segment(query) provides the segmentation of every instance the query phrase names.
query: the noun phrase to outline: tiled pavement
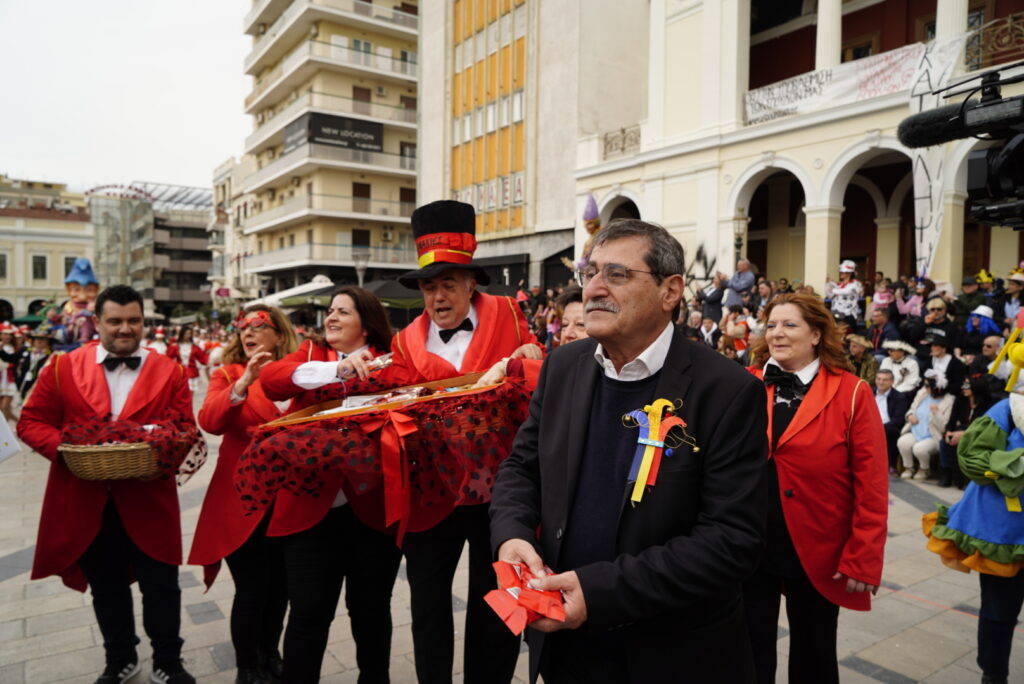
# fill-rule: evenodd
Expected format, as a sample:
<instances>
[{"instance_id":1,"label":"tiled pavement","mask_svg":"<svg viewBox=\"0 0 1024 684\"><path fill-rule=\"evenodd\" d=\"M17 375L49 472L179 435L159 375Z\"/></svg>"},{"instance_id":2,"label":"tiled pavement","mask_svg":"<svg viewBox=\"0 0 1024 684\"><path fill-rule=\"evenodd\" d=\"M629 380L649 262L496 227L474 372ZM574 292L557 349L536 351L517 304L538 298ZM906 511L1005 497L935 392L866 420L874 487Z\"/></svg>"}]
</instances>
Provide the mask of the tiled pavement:
<instances>
[{"instance_id":1,"label":"tiled pavement","mask_svg":"<svg viewBox=\"0 0 1024 684\"><path fill-rule=\"evenodd\" d=\"M843 683L905 683L960 684L980 681L975 648L979 594L977 577L946 569L933 554L925 551L919 516L937 500L955 501L960 492L917 482L893 481L890 496L890 518L883 587L869 612L841 611L838 645ZM43 458L26 451L0 464L0 684L45 684L53 682L92 682L103 664L101 641L87 596L70 590L54 578L29 583L28 576L48 464ZM226 568L210 591L203 593L200 568L184 567L180 574L183 596L182 626L187 666L201 682L234 682L234 658L227 627L233 586ZM394 624L391 676L395 684L415 683L410 626L409 591L402 572L396 585L392 609ZM355 683L357 675L352 638L342 601L332 629L322 671L324 682ZM189 546L205 488L213 471L211 462L180 491L185 549ZM457 626L456 681L460 681L462 637L461 624L467 581L465 559L456 576L453 600ZM1024 628L1018 628L1010 670L1016 681L1024 681ZM779 682L786 682L787 625L783 614L779 631ZM527 680L525 646L517 670L517 683ZM149 671L149 646L141 632L144 673ZM211 437L211 461L218 440ZM136 612L141 610L136 589Z\"/></svg>"}]
</instances>

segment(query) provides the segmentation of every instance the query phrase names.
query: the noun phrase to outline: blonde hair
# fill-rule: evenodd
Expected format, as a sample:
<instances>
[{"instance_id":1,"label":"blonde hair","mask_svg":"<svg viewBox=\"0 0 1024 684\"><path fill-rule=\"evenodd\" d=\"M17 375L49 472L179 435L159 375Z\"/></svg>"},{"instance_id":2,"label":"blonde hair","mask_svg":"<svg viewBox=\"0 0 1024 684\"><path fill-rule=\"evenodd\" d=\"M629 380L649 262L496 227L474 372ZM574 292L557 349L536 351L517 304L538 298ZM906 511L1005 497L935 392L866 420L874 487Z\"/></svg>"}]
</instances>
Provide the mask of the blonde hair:
<instances>
[{"instance_id":1,"label":"blonde hair","mask_svg":"<svg viewBox=\"0 0 1024 684\"><path fill-rule=\"evenodd\" d=\"M298 340L291 322L283 312L277 307L261 304L254 304L244 308L239 314L239 318L244 318L247 314L259 311L267 312L275 326L280 339L276 347L273 351L275 361L295 351L298 347ZM241 341L241 332L236 330L234 334L225 347L222 357L222 364L227 365L237 363L245 364L247 361Z\"/></svg>"}]
</instances>

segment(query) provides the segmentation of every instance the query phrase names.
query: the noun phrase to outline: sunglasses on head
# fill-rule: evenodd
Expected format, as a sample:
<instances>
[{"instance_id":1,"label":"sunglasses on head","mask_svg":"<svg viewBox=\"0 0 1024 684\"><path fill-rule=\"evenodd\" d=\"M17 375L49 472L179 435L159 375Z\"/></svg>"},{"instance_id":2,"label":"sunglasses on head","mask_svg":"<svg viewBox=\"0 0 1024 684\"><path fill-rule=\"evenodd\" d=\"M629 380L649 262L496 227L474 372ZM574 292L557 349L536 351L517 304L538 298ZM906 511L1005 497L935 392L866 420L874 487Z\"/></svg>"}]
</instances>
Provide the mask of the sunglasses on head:
<instances>
[{"instance_id":1,"label":"sunglasses on head","mask_svg":"<svg viewBox=\"0 0 1024 684\"><path fill-rule=\"evenodd\" d=\"M234 324L239 331L243 331L247 328L251 327L255 330L263 329L268 326L276 330L277 326L266 311L258 311L253 314L251 318L246 318L247 314L239 317Z\"/></svg>"}]
</instances>

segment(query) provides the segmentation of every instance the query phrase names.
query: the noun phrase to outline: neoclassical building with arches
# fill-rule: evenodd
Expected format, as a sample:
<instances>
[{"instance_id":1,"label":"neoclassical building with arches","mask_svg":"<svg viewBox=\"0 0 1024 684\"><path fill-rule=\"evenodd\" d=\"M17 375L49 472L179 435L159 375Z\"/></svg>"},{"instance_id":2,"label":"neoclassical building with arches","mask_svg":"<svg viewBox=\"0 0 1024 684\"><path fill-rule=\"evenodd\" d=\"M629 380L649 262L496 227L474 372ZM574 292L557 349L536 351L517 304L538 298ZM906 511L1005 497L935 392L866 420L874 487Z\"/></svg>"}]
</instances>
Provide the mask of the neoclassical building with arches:
<instances>
[{"instance_id":1,"label":"neoclassical building with arches","mask_svg":"<svg viewBox=\"0 0 1024 684\"><path fill-rule=\"evenodd\" d=\"M911 111L912 94L919 95L922 75L940 83L936 66L922 72L922 54L947 44L948 80L958 81L988 68L1020 59L1024 44L1004 41L996 51L990 34L1023 35L1019 2L960 0L822 0L807 2L795 17L781 14L783 4L754 0L689 1L651 0L645 120L639 121L641 147L630 155L608 156L599 135L579 140L576 185L580 213L589 193L596 197L603 222L625 214L662 224L681 241L690 259L699 250L707 258L692 271L699 278L714 269L732 273L737 253L750 259L762 274L807 282L820 293L826 281L836 277L840 259L856 261L859 275L916 273L918 251L931 253L930 278L959 285L961 277L985 267L1003 276L1024 258L1019 233L1008 228L977 225L969 219L968 162L972 152L987 144L971 139L948 142L927 164L931 185L914 184L914 153L897 140L896 128ZM921 197L928 195L941 210L941 226L935 239L915 238L915 226L922 221ZM578 248L587 237L580 224L576 233ZM860 30L875 26L865 43Z\"/></svg>"}]
</instances>

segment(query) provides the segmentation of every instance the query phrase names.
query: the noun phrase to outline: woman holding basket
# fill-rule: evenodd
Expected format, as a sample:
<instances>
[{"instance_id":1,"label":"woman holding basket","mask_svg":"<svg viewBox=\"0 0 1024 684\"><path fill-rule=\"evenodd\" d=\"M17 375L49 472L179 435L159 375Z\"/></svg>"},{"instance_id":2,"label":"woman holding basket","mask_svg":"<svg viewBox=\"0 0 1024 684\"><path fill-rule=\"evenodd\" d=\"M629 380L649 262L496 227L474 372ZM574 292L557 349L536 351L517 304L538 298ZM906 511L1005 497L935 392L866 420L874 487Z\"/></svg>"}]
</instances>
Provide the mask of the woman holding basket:
<instances>
[{"instance_id":1,"label":"woman holding basket","mask_svg":"<svg viewBox=\"0 0 1024 684\"><path fill-rule=\"evenodd\" d=\"M280 309L264 305L252 305L244 310L235 322L236 332L223 353L223 365L212 374L207 395L198 417L200 426L207 432L223 436L216 469L203 504L189 559L190 564L204 565L206 585L211 585L220 569L221 559L226 560L236 585L230 623L232 642L235 649L239 684L256 684L281 676L282 662L278 648L287 604L283 554L280 540L266 535L270 515L246 515L232 483L239 456L249 444L248 428L276 419L286 406L285 402L275 403L266 396L260 384L261 369L271 361L279 360L295 350L297 342L292 326Z\"/></svg>"},{"instance_id":2,"label":"woman holding basket","mask_svg":"<svg viewBox=\"0 0 1024 684\"><path fill-rule=\"evenodd\" d=\"M369 527L355 516L340 475L326 482L320 498L278 493L268 534L283 538L291 611L285 636L284 652L285 682L317 682L331 624L344 580L349 580L345 598L356 648L360 684L388 683L392 624L389 600L402 556L393 536ZM392 333L385 310L373 292L347 285L334 292L325 323L324 340L307 339L297 351L263 369L261 376L264 391L274 400L292 399L292 411L346 393L357 375L353 361L358 358L363 369L367 359L379 357L390 349ZM380 495L372 492L360 496L364 499Z\"/></svg>"}]
</instances>

